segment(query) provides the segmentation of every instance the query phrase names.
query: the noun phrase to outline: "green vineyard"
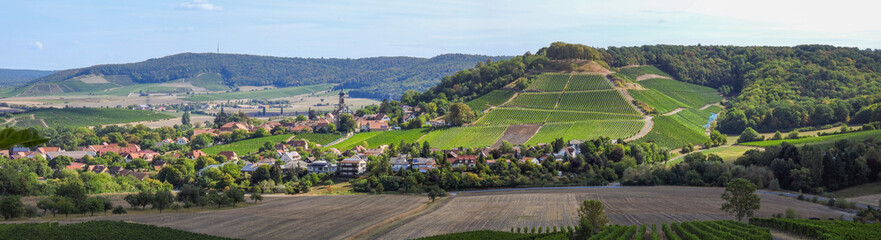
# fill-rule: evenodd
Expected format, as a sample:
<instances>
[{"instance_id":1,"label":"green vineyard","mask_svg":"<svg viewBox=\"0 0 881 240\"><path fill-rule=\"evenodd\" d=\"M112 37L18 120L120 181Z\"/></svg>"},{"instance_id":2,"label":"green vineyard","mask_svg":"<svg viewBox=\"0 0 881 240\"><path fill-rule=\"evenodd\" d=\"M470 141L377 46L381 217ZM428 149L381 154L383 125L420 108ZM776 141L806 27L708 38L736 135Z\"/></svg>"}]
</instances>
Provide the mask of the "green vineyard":
<instances>
[{"instance_id":1,"label":"green vineyard","mask_svg":"<svg viewBox=\"0 0 881 240\"><path fill-rule=\"evenodd\" d=\"M654 74L667 77L671 77L670 75L653 66L642 66L640 67L634 67L624 68L620 69L619 73L623 74L633 79L635 79L639 76L646 74Z\"/></svg>"},{"instance_id":2,"label":"green vineyard","mask_svg":"<svg viewBox=\"0 0 881 240\"><path fill-rule=\"evenodd\" d=\"M647 79L649 80L640 81L639 84L646 88L658 91L682 103L687 104L689 108L698 108L708 104L720 102L722 98L715 89L707 87L691 84L670 79Z\"/></svg>"},{"instance_id":3,"label":"green vineyard","mask_svg":"<svg viewBox=\"0 0 881 240\"><path fill-rule=\"evenodd\" d=\"M544 110L517 109L515 108L496 108L491 111L482 117L482 118L473 124L478 125L511 125L515 124L538 123L544 122L552 111Z\"/></svg>"},{"instance_id":4,"label":"green vineyard","mask_svg":"<svg viewBox=\"0 0 881 240\"><path fill-rule=\"evenodd\" d=\"M368 148L375 148L383 145L396 144L400 144L401 141L410 142L414 142L428 132L428 129L420 128L421 129L399 130L379 132L365 132L356 134L349 138L330 147L336 148L343 151L351 149L356 146L364 144L366 142Z\"/></svg>"},{"instance_id":5,"label":"green vineyard","mask_svg":"<svg viewBox=\"0 0 881 240\"><path fill-rule=\"evenodd\" d=\"M562 110L600 112L627 114L640 114L615 90L610 90L608 91L582 92L568 92L563 95L558 108L556 109Z\"/></svg>"},{"instance_id":6,"label":"green vineyard","mask_svg":"<svg viewBox=\"0 0 881 240\"><path fill-rule=\"evenodd\" d=\"M606 79L604 75L588 74L573 74L566 88L566 91L576 91L595 90L599 90L614 89L610 82Z\"/></svg>"},{"instance_id":7,"label":"green vineyard","mask_svg":"<svg viewBox=\"0 0 881 240\"><path fill-rule=\"evenodd\" d=\"M537 76L536 78L529 86L526 90L545 91L562 91L565 87L570 77L570 74L560 73L545 73Z\"/></svg>"},{"instance_id":8,"label":"green vineyard","mask_svg":"<svg viewBox=\"0 0 881 240\"><path fill-rule=\"evenodd\" d=\"M587 112L564 111L553 111L548 118L547 123L570 122L588 121L601 120L638 120L644 118L640 115L626 114L599 113Z\"/></svg>"},{"instance_id":9,"label":"green vineyard","mask_svg":"<svg viewBox=\"0 0 881 240\"><path fill-rule=\"evenodd\" d=\"M788 232L797 235L823 240L841 239L856 240L868 240L881 239L881 225L877 224L858 223L845 221L823 220L782 219L780 218L751 218L750 223L756 225L775 229Z\"/></svg>"},{"instance_id":10,"label":"green vineyard","mask_svg":"<svg viewBox=\"0 0 881 240\"><path fill-rule=\"evenodd\" d=\"M498 106L507 101L515 94L513 91L501 90L494 90L482 96L472 100L466 103L471 109L477 111L481 112L487 109L491 106Z\"/></svg>"},{"instance_id":11,"label":"green vineyard","mask_svg":"<svg viewBox=\"0 0 881 240\"><path fill-rule=\"evenodd\" d=\"M663 147L673 149L681 147L687 143L698 144L706 143L710 139L705 135L705 131L696 129L700 126L688 125L683 124L683 117L677 115L681 114L681 112L670 116L661 116L653 118L654 125L650 133L636 141L641 142L654 142Z\"/></svg>"},{"instance_id":12,"label":"green vineyard","mask_svg":"<svg viewBox=\"0 0 881 240\"><path fill-rule=\"evenodd\" d=\"M546 143L551 142L555 139L562 137L564 141L572 140L591 139L595 139L599 137L609 137L613 139L626 138L636 134L643 126L646 122L639 120L623 120L607 121L598 121L567 123L549 123L542 126L539 130L526 144L533 145L540 143Z\"/></svg>"},{"instance_id":13,"label":"green vineyard","mask_svg":"<svg viewBox=\"0 0 881 240\"><path fill-rule=\"evenodd\" d=\"M462 147L475 148L489 146L495 143L503 134L507 127L508 126L474 126L470 127L458 127L436 130L430 132L423 137L422 142L428 142L431 147L443 149L450 149L458 147Z\"/></svg>"},{"instance_id":14,"label":"green vineyard","mask_svg":"<svg viewBox=\"0 0 881 240\"><path fill-rule=\"evenodd\" d=\"M560 97L560 93L523 93L507 104L506 106L512 106L525 108L542 109L553 110L555 107Z\"/></svg>"},{"instance_id":15,"label":"green vineyard","mask_svg":"<svg viewBox=\"0 0 881 240\"><path fill-rule=\"evenodd\" d=\"M724 240L731 239L768 240L772 239L769 229L729 220L722 220L720 221L697 221L678 223L672 223L669 228L664 226L665 235L668 240L700 240L715 239Z\"/></svg>"},{"instance_id":16,"label":"green vineyard","mask_svg":"<svg viewBox=\"0 0 881 240\"><path fill-rule=\"evenodd\" d=\"M661 114L673 111L677 108L683 107L689 107L688 105L680 102L656 90L650 90L628 90L629 94L635 99L642 102L647 104L651 107L655 109L657 113Z\"/></svg>"}]
</instances>

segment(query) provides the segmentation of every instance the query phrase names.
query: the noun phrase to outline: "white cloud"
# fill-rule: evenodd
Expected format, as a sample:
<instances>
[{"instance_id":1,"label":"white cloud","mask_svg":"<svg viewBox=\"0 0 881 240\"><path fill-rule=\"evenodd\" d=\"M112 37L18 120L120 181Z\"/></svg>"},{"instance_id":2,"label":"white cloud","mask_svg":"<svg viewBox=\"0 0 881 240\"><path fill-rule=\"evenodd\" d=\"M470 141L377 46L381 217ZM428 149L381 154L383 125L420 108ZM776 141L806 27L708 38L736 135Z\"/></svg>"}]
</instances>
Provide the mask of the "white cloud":
<instances>
[{"instance_id":1,"label":"white cloud","mask_svg":"<svg viewBox=\"0 0 881 240\"><path fill-rule=\"evenodd\" d=\"M179 4L178 9L187 10L196 10L215 11L219 11L223 10L223 7L221 6L210 3L208 0L193 0Z\"/></svg>"},{"instance_id":2,"label":"white cloud","mask_svg":"<svg viewBox=\"0 0 881 240\"><path fill-rule=\"evenodd\" d=\"M38 50L43 49L44 46L42 42L40 41L35 41L28 44L28 45L31 49L35 49Z\"/></svg>"}]
</instances>

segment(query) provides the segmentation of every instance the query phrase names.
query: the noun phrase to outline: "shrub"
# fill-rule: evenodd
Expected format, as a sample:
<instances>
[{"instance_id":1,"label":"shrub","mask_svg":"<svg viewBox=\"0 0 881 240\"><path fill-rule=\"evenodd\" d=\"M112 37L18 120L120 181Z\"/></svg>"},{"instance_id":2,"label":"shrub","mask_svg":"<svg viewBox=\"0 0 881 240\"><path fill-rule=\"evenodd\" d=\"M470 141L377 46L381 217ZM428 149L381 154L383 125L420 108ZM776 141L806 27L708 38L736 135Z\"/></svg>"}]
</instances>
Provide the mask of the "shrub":
<instances>
[{"instance_id":1,"label":"shrub","mask_svg":"<svg viewBox=\"0 0 881 240\"><path fill-rule=\"evenodd\" d=\"M127 209L126 211L122 206L118 206L114 208L112 212L114 214L125 214L127 213Z\"/></svg>"}]
</instances>

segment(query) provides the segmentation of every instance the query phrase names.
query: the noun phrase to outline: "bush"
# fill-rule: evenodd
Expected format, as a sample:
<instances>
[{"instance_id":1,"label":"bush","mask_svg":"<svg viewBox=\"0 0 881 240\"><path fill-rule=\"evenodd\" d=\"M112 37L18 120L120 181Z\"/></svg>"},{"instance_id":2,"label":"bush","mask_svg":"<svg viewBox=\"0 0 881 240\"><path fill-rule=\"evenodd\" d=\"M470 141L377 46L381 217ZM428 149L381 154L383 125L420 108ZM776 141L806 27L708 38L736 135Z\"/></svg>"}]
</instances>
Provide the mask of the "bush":
<instances>
[{"instance_id":1,"label":"bush","mask_svg":"<svg viewBox=\"0 0 881 240\"><path fill-rule=\"evenodd\" d=\"M121 206L118 206L114 208L112 212L114 214L127 214L127 210L125 209Z\"/></svg>"}]
</instances>

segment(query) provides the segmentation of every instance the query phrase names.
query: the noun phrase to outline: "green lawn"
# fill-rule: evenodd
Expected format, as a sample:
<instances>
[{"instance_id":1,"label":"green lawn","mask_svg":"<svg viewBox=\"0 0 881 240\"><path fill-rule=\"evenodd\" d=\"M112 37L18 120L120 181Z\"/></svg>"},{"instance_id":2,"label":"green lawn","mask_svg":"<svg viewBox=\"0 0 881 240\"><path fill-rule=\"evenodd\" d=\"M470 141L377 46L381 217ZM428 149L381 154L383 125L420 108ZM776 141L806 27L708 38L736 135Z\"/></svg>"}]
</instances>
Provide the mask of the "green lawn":
<instances>
[{"instance_id":1,"label":"green lawn","mask_svg":"<svg viewBox=\"0 0 881 240\"><path fill-rule=\"evenodd\" d=\"M76 240L99 239L125 239L129 240L152 239L175 239L186 240L229 239L204 234L188 232L174 229L167 227L161 227L150 225L131 223L120 221L88 221L90 222L67 224L60 226L57 222L49 223L29 223L7 224L0 224L0 239L63 239Z\"/></svg>"},{"instance_id":2,"label":"green lawn","mask_svg":"<svg viewBox=\"0 0 881 240\"><path fill-rule=\"evenodd\" d=\"M494 90L482 96L472 100L466 103L473 110L481 112L490 107L491 106L498 106L510 99L516 92L504 90Z\"/></svg>"},{"instance_id":3,"label":"green lawn","mask_svg":"<svg viewBox=\"0 0 881 240\"><path fill-rule=\"evenodd\" d=\"M757 149L757 147L744 146L736 145L731 146L727 146L712 148L707 150L699 151L706 155L710 154L714 154L720 156L723 160L727 162L736 160L737 158L741 156L748 151L753 149ZM666 165L671 166L677 164L683 160L685 155L681 155L668 161Z\"/></svg>"},{"instance_id":4,"label":"green lawn","mask_svg":"<svg viewBox=\"0 0 881 240\"><path fill-rule=\"evenodd\" d=\"M318 84L312 85L280 88L265 90L246 91L222 93L200 94L194 95L182 99L195 102L202 101L230 100L235 99L266 99L287 97L311 93L329 89L333 84Z\"/></svg>"},{"instance_id":5,"label":"green lawn","mask_svg":"<svg viewBox=\"0 0 881 240\"><path fill-rule=\"evenodd\" d=\"M210 91L220 91L229 90L229 87L223 84L223 80L221 75L216 73L203 73L194 78L190 79L189 80L192 85L197 87L201 87L206 89Z\"/></svg>"},{"instance_id":6,"label":"green lawn","mask_svg":"<svg viewBox=\"0 0 881 240\"><path fill-rule=\"evenodd\" d=\"M295 134L284 134L282 135L268 136L266 137L251 139L220 145L217 145L203 149L201 150L208 154L216 154L222 151L232 151L241 156L251 153L256 152L259 148L263 147L266 142L271 142L275 143L284 142Z\"/></svg>"},{"instance_id":7,"label":"green lawn","mask_svg":"<svg viewBox=\"0 0 881 240\"><path fill-rule=\"evenodd\" d=\"M159 120L172 118L172 116L166 114L149 111L110 108L69 108L65 109L41 109L14 115L18 117L28 118L26 117L33 114L35 119L42 119L48 126L53 128L65 126L70 127L80 127L124 123L155 120ZM37 124L32 121L27 121L27 124Z\"/></svg>"},{"instance_id":8,"label":"green lawn","mask_svg":"<svg viewBox=\"0 0 881 240\"><path fill-rule=\"evenodd\" d=\"M496 142L504 133L508 126L472 126L470 127L457 127L435 130L428 133L422 140L429 142L430 146L434 148L446 149L450 149L458 147L465 147L474 148L490 146Z\"/></svg>"},{"instance_id":9,"label":"green lawn","mask_svg":"<svg viewBox=\"0 0 881 240\"><path fill-rule=\"evenodd\" d=\"M402 130L398 130L379 132L369 132L357 133L350 138L329 147L337 148L342 151L348 150L358 145L360 145L364 142L368 142L368 148L375 148L382 145L399 144L403 141L409 143L414 142L427 133L428 133L429 129L425 128L420 129Z\"/></svg>"},{"instance_id":10,"label":"green lawn","mask_svg":"<svg viewBox=\"0 0 881 240\"><path fill-rule=\"evenodd\" d=\"M881 140L881 130L871 130L869 131L861 131L815 137L811 137L795 139L772 140L742 143L738 143L742 145L764 147L780 145L784 142L796 145L807 145L830 144L840 140L847 139L857 141L873 138Z\"/></svg>"}]
</instances>

